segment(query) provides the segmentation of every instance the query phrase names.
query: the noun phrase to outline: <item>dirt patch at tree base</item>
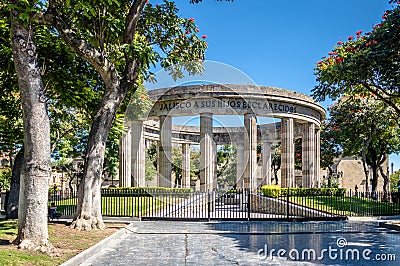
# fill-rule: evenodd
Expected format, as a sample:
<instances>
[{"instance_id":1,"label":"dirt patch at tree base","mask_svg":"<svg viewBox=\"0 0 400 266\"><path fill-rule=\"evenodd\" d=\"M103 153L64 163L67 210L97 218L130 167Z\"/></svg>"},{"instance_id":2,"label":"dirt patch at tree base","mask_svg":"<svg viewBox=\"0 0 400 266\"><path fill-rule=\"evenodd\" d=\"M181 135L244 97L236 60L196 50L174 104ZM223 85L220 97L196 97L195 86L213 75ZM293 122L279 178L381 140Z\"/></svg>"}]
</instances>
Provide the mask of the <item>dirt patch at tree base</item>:
<instances>
[{"instance_id":1,"label":"dirt patch at tree base","mask_svg":"<svg viewBox=\"0 0 400 266\"><path fill-rule=\"evenodd\" d=\"M58 249L61 254L61 257L68 259L78 254L84 250L90 247L104 239L120 229L126 226L126 224L106 224L106 229L102 230L80 231L75 229L69 228L70 224L62 223L49 223L49 228L50 242Z\"/></svg>"},{"instance_id":2,"label":"dirt patch at tree base","mask_svg":"<svg viewBox=\"0 0 400 266\"><path fill-rule=\"evenodd\" d=\"M59 265L106 238L127 225L123 223L107 223L105 230L80 231L69 227L71 223L57 222L49 222L48 226L50 243L57 249L60 255L57 257L51 257L40 252L36 252L18 249L17 245L12 244L12 242L17 236L16 232L8 232L5 237L3 236L0 243L0 254L5 260L0 259L0 264L5 263L9 265Z\"/></svg>"}]
</instances>

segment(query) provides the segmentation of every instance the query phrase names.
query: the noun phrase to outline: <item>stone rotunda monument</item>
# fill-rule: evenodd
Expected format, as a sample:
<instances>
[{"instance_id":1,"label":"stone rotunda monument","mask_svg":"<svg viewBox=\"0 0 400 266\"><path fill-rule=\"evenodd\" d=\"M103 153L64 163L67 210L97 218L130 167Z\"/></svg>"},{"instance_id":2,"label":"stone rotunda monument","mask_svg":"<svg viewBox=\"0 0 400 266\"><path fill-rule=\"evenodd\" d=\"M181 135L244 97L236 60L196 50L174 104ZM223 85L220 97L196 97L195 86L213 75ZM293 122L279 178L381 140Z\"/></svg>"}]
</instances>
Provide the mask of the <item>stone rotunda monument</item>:
<instances>
[{"instance_id":1,"label":"stone rotunda monument","mask_svg":"<svg viewBox=\"0 0 400 266\"><path fill-rule=\"evenodd\" d=\"M271 144L281 142L281 187L295 187L295 140L302 138L302 187L320 187L320 125L326 114L325 109L309 96L288 90L264 86L219 84L198 85L182 86L152 90L148 92L153 105L151 109L144 117L134 121L126 122L128 129L121 141L120 154L120 187L145 186L145 151L146 141L158 141L158 175L157 184L161 187L172 187L172 145L182 145L182 187L190 187L190 145L200 145L200 191L216 189L216 159L217 145L235 145L237 150L236 163L237 174L236 179L236 187L241 188L247 188L253 191L263 185L271 184ZM213 119L216 115L220 116L223 123L223 116L242 116L244 125L240 127L213 127ZM194 126L174 125L171 118L181 116L200 116L200 126ZM281 121L277 123L261 124L257 125L257 117L270 117ZM262 146L262 171L257 171L257 144Z\"/></svg>"}]
</instances>

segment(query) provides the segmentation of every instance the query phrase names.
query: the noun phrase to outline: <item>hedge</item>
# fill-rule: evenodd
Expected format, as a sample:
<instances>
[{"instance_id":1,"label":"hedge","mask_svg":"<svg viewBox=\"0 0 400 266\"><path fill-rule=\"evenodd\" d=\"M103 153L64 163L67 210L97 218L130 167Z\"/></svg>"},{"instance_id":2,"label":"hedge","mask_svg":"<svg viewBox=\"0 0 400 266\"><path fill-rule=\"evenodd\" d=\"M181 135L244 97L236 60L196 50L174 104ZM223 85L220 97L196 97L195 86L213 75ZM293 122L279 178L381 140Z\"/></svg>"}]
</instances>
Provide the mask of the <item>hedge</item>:
<instances>
[{"instance_id":1,"label":"hedge","mask_svg":"<svg viewBox=\"0 0 400 266\"><path fill-rule=\"evenodd\" d=\"M264 195L265 196L269 197L276 198L282 195L282 192L280 187L276 185L273 185L269 186L265 186L261 187L261 191Z\"/></svg>"},{"instance_id":2,"label":"hedge","mask_svg":"<svg viewBox=\"0 0 400 266\"><path fill-rule=\"evenodd\" d=\"M153 194L162 193L175 193L180 195L181 194L187 194L194 191L190 188L174 188L152 187L118 187L116 188L102 188L101 190L102 196L152 196Z\"/></svg>"},{"instance_id":3,"label":"hedge","mask_svg":"<svg viewBox=\"0 0 400 266\"><path fill-rule=\"evenodd\" d=\"M344 188L280 188L280 187L276 185L272 185L270 186L264 186L260 189L264 195L264 196L276 198L279 197L287 196L287 193L289 193L289 196L304 196L302 197L309 196L342 196L346 193L346 189Z\"/></svg>"}]
</instances>

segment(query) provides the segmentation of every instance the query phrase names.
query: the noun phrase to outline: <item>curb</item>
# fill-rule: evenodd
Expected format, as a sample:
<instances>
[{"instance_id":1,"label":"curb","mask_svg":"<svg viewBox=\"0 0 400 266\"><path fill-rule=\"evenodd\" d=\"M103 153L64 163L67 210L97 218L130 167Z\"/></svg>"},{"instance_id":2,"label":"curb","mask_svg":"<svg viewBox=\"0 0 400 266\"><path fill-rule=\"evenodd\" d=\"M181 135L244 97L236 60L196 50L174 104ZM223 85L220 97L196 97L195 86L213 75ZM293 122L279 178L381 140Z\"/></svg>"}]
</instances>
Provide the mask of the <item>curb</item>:
<instances>
[{"instance_id":1,"label":"curb","mask_svg":"<svg viewBox=\"0 0 400 266\"><path fill-rule=\"evenodd\" d=\"M367 222L373 221L376 222L378 221L379 222L389 221L400 220L400 216L398 215L396 216L367 216L363 217L353 216L349 216L348 219L350 221Z\"/></svg>"},{"instance_id":2,"label":"curb","mask_svg":"<svg viewBox=\"0 0 400 266\"><path fill-rule=\"evenodd\" d=\"M365 222L369 222L373 221L375 222L381 219L379 218L381 217L366 216L366 217L350 216L348 217L348 221Z\"/></svg>"},{"instance_id":3,"label":"curb","mask_svg":"<svg viewBox=\"0 0 400 266\"><path fill-rule=\"evenodd\" d=\"M385 220L400 220L400 215L395 215L391 216L381 216L380 219Z\"/></svg>"},{"instance_id":4,"label":"curb","mask_svg":"<svg viewBox=\"0 0 400 266\"><path fill-rule=\"evenodd\" d=\"M85 250L60 265L61 266L78 266L82 264L85 261L96 253L100 252L104 247L109 245L112 241L126 234L126 227L124 227L119 230L106 238Z\"/></svg>"}]
</instances>

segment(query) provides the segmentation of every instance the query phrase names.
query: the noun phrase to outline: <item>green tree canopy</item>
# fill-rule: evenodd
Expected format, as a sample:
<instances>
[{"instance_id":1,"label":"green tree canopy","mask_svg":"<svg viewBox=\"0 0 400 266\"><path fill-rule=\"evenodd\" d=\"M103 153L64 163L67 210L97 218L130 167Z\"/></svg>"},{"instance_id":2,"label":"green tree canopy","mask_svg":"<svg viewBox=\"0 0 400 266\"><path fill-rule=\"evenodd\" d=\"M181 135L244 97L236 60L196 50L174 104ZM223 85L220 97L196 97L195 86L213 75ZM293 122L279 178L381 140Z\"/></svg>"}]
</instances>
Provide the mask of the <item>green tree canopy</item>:
<instances>
[{"instance_id":1,"label":"green tree canopy","mask_svg":"<svg viewBox=\"0 0 400 266\"><path fill-rule=\"evenodd\" d=\"M228 144L220 146L217 150L216 156L217 166L217 180L218 187L222 187L227 186L230 188L234 187L236 185L237 167L236 159L237 157L237 150L236 146L232 145L226 145Z\"/></svg>"},{"instance_id":2,"label":"green tree canopy","mask_svg":"<svg viewBox=\"0 0 400 266\"><path fill-rule=\"evenodd\" d=\"M390 107L400 116L400 74L399 70L400 58L400 44L398 40L400 39L400 7L398 1L393 10L386 11L383 15L380 23L374 26L371 32L364 34L361 30L356 32L354 36L349 36L346 42L339 41L332 51L328 53L328 57L323 57L321 61L317 63L315 70L319 84L314 88L312 94L318 100L324 100L328 97L333 99L337 99L344 94L349 95L368 95L380 100Z\"/></svg>"},{"instance_id":3,"label":"green tree canopy","mask_svg":"<svg viewBox=\"0 0 400 266\"><path fill-rule=\"evenodd\" d=\"M337 150L334 143L339 144L344 156L354 156L362 159L366 176L368 176L367 165L371 168L373 176L372 185L372 192L376 191L377 187L378 171L383 170L382 166L389 154L400 151L400 131L395 111L390 108L386 108L383 103L363 96L353 96L349 97L343 97L340 101L329 108L330 116L324 135L330 142L331 149Z\"/></svg>"}]
</instances>

